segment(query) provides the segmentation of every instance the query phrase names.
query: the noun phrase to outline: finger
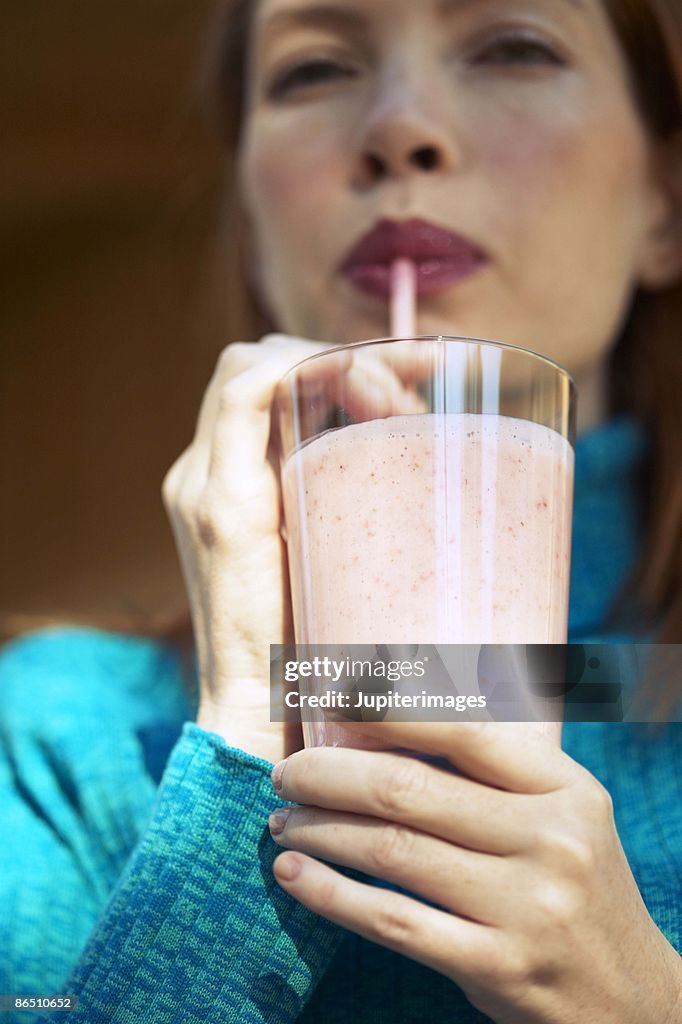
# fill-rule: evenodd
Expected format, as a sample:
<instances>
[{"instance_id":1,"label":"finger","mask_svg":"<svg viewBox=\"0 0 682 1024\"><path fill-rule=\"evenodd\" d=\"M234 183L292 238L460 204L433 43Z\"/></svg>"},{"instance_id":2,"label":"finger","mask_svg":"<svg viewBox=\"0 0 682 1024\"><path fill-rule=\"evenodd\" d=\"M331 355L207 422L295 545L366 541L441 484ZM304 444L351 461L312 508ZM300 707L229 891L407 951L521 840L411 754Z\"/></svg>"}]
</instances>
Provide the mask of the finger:
<instances>
[{"instance_id":1,"label":"finger","mask_svg":"<svg viewBox=\"0 0 682 1024\"><path fill-rule=\"evenodd\" d=\"M394 415L409 415L427 412L426 403L415 390L404 386L399 375L395 373L391 367L379 360L358 358L357 352L347 378L349 391L346 401L351 415L378 418Z\"/></svg>"},{"instance_id":2,"label":"finger","mask_svg":"<svg viewBox=\"0 0 682 1024\"><path fill-rule=\"evenodd\" d=\"M278 844L394 883L452 912L483 924L499 924L500 893L514 886L506 859L467 850L406 826L387 823L376 818L330 811L314 807L291 807L282 832L272 834Z\"/></svg>"},{"instance_id":3,"label":"finger","mask_svg":"<svg viewBox=\"0 0 682 1024\"><path fill-rule=\"evenodd\" d=\"M202 443L209 445L219 405L221 389L229 379L244 372L264 357L257 343L233 343L222 352L202 399L194 437L195 446Z\"/></svg>"},{"instance_id":4,"label":"finger","mask_svg":"<svg viewBox=\"0 0 682 1024\"><path fill-rule=\"evenodd\" d=\"M343 376L352 365L352 358L351 353L344 349L325 346L316 351L310 352L295 368L296 386L305 393L307 388L316 389L321 385L333 382L336 377Z\"/></svg>"},{"instance_id":5,"label":"finger","mask_svg":"<svg viewBox=\"0 0 682 1024\"><path fill-rule=\"evenodd\" d=\"M266 360L272 352L295 351L296 355L288 368L311 355L331 347L322 343L286 335L269 335L258 342L236 342L227 346L221 354L204 396L199 414L195 436L195 441L210 442L217 413L222 389L229 380L239 376L254 366Z\"/></svg>"},{"instance_id":6,"label":"finger","mask_svg":"<svg viewBox=\"0 0 682 1024\"><path fill-rule=\"evenodd\" d=\"M399 377L382 360L366 357L365 353L352 353L347 350L336 350L320 358L311 358L297 367L290 388L290 396L305 403L304 425L307 433L314 433L308 426L308 419L312 413L316 422L326 422L335 407L341 407L351 419L360 420L418 413L427 411L426 403L415 391L404 387Z\"/></svg>"},{"instance_id":7,"label":"finger","mask_svg":"<svg viewBox=\"0 0 682 1024\"><path fill-rule=\"evenodd\" d=\"M525 794L504 792L433 765L426 764L408 755L384 751L369 751L340 747L318 747L301 751L287 760L282 777L281 797L296 803L375 817L409 826L474 851L505 856L523 850L527 845L529 815L532 809Z\"/></svg>"},{"instance_id":8,"label":"finger","mask_svg":"<svg viewBox=\"0 0 682 1024\"><path fill-rule=\"evenodd\" d=\"M188 463L191 457L191 448L186 448L176 460L165 475L162 485L162 499L167 512L172 522L176 514L176 500L187 472Z\"/></svg>"},{"instance_id":9,"label":"finger","mask_svg":"<svg viewBox=\"0 0 682 1024\"><path fill-rule=\"evenodd\" d=\"M443 373L447 351L446 342L439 342L432 339L414 339L393 344L370 346L364 349L359 349L358 352L386 366L406 385L412 386L430 378L435 373Z\"/></svg>"},{"instance_id":10,"label":"finger","mask_svg":"<svg viewBox=\"0 0 682 1024\"><path fill-rule=\"evenodd\" d=\"M329 406L340 405L354 418L380 418L384 416L425 412L429 409L426 402L416 389L416 385L429 377L444 360L443 348L430 341L401 343L394 345L367 345L338 347L323 359L310 358L297 370L296 385L300 394Z\"/></svg>"},{"instance_id":11,"label":"finger","mask_svg":"<svg viewBox=\"0 0 682 1024\"><path fill-rule=\"evenodd\" d=\"M313 911L375 943L410 958L459 982L476 978L485 964L495 960L499 955L495 931L477 923L468 921L427 906L402 894L360 883L305 855L288 852L275 859L273 869L275 878L290 895ZM289 881L286 874L298 868L298 875Z\"/></svg>"},{"instance_id":12,"label":"finger","mask_svg":"<svg viewBox=\"0 0 682 1024\"><path fill-rule=\"evenodd\" d=\"M256 470L260 471L267 453L271 429L271 408L275 389L286 373L310 352L298 344L270 351L267 358L261 360L243 373L227 381L222 388L212 438L209 474L223 480L226 486L234 480L240 488L243 484L248 486L249 478Z\"/></svg>"},{"instance_id":13,"label":"finger","mask_svg":"<svg viewBox=\"0 0 682 1024\"><path fill-rule=\"evenodd\" d=\"M343 723L349 733L380 739L385 747L429 754L444 758L470 778L484 784L517 793L537 794L553 791L571 783L575 779L578 765L551 741L527 723L477 722L401 722L385 720L381 722Z\"/></svg>"}]
</instances>

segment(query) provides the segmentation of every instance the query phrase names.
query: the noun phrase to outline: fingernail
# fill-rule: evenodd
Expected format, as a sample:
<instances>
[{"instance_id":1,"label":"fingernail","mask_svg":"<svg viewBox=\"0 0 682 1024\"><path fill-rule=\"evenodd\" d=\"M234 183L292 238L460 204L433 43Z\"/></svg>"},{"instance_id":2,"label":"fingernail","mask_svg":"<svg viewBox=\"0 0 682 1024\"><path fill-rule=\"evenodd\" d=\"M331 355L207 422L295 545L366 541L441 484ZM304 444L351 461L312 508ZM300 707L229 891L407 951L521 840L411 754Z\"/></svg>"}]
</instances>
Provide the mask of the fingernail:
<instances>
[{"instance_id":1,"label":"fingernail","mask_svg":"<svg viewBox=\"0 0 682 1024\"><path fill-rule=\"evenodd\" d=\"M292 881L298 877L302 869L302 862L300 858L290 852L285 856L278 856L274 862L275 870L275 876L277 880L288 882Z\"/></svg>"},{"instance_id":2,"label":"fingernail","mask_svg":"<svg viewBox=\"0 0 682 1024\"><path fill-rule=\"evenodd\" d=\"M282 788L282 778L286 762L286 758L275 765L271 773L271 779L274 789L278 792L280 792Z\"/></svg>"},{"instance_id":3,"label":"fingernail","mask_svg":"<svg viewBox=\"0 0 682 1024\"><path fill-rule=\"evenodd\" d=\"M274 812L269 816L268 823L270 831L273 835L277 835L283 831L289 814L289 808L284 808Z\"/></svg>"}]
</instances>

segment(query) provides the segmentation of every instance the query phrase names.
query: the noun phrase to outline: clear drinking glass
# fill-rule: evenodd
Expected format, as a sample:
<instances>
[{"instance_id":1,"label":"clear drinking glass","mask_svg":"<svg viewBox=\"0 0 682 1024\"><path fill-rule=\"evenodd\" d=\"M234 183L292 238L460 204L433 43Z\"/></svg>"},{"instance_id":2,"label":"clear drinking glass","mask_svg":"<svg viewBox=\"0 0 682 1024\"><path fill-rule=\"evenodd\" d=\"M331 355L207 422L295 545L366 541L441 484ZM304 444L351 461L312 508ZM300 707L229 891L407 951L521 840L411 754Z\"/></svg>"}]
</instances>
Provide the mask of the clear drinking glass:
<instances>
[{"instance_id":1,"label":"clear drinking glass","mask_svg":"<svg viewBox=\"0 0 682 1024\"><path fill-rule=\"evenodd\" d=\"M296 643L301 644L535 644L566 643L573 487L575 386L567 372L548 358L513 346L475 338L426 337L365 342L325 351L296 365L280 383L276 397L276 421L280 443L282 488ZM304 722L305 745L346 742L341 724Z\"/></svg>"}]
</instances>

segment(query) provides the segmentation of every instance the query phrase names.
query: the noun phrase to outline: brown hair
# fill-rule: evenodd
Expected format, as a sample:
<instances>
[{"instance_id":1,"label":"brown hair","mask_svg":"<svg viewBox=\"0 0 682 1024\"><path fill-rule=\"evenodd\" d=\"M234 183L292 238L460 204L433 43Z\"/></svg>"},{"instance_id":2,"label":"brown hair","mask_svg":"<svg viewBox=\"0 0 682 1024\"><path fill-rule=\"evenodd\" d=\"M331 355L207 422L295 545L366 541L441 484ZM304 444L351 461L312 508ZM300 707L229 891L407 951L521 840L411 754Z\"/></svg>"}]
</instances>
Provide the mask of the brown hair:
<instances>
[{"instance_id":1,"label":"brown hair","mask_svg":"<svg viewBox=\"0 0 682 1024\"><path fill-rule=\"evenodd\" d=\"M682 282L661 292L636 294L625 329L613 352L610 377L611 413L633 413L649 429L652 445L644 498L646 529L639 566L627 590L636 594L642 629L656 628L661 642L682 642L682 396ZM260 310L244 274L241 248L243 232L236 179L236 158L239 145L244 101L245 57L255 0L222 0L211 29L204 87L210 110L225 146L229 180L224 214L229 242L225 247L221 281L225 302L222 324L227 339L258 338L271 326ZM682 223L682 8L677 0L604 0L606 8L627 59L634 98L667 173L670 189L676 192Z\"/></svg>"},{"instance_id":2,"label":"brown hair","mask_svg":"<svg viewBox=\"0 0 682 1024\"><path fill-rule=\"evenodd\" d=\"M653 441L645 496L646 531L639 564L629 587L638 594L645 619L644 626L655 625L661 642L682 642L682 373L682 281L658 293L641 292L636 296L628 323L612 357L611 391L613 412L632 412L647 425ZM669 187L677 202L677 228L682 234L682 8L677 0L605 0L605 5L627 58L635 97L654 144L658 146Z\"/></svg>"},{"instance_id":3,"label":"brown hair","mask_svg":"<svg viewBox=\"0 0 682 1024\"><path fill-rule=\"evenodd\" d=\"M635 414L650 430L652 448L645 489L646 529L639 566L628 589L638 597L642 628L656 627L661 641L682 643L682 394L682 282L658 293L641 292L636 295L628 321L611 359L611 412ZM209 30L200 90L224 143L228 184L222 216L221 249L216 264L216 293L224 297L216 314L221 340L256 339L273 327L259 307L245 273L242 221L236 178L236 160L242 124L246 56L255 0L220 0ZM677 0L603 0L628 62L633 93L654 144L665 157L671 190L676 190L682 222L682 8ZM166 639L191 638L190 615L186 612L159 628L159 619L139 624L135 631L153 633Z\"/></svg>"}]
</instances>

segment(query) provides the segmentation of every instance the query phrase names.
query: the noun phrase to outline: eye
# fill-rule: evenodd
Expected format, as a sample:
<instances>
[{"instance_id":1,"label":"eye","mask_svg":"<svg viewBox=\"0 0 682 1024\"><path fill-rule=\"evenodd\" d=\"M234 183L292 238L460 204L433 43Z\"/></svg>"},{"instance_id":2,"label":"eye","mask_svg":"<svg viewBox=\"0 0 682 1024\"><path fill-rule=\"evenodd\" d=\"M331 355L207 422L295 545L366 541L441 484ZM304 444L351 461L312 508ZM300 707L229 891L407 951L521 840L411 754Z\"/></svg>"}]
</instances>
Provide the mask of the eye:
<instances>
[{"instance_id":1,"label":"eye","mask_svg":"<svg viewBox=\"0 0 682 1024\"><path fill-rule=\"evenodd\" d=\"M517 66L565 66L566 62L560 53L549 44L539 39L526 36L519 35L501 38L483 47L476 56L474 62L478 64L508 65Z\"/></svg>"},{"instance_id":2,"label":"eye","mask_svg":"<svg viewBox=\"0 0 682 1024\"><path fill-rule=\"evenodd\" d=\"M317 58L307 60L285 70L275 77L268 90L270 98L277 98L295 90L303 90L315 87L342 78L352 78L356 74L353 70L327 58Z\"/></svg>"}]
</instances>

